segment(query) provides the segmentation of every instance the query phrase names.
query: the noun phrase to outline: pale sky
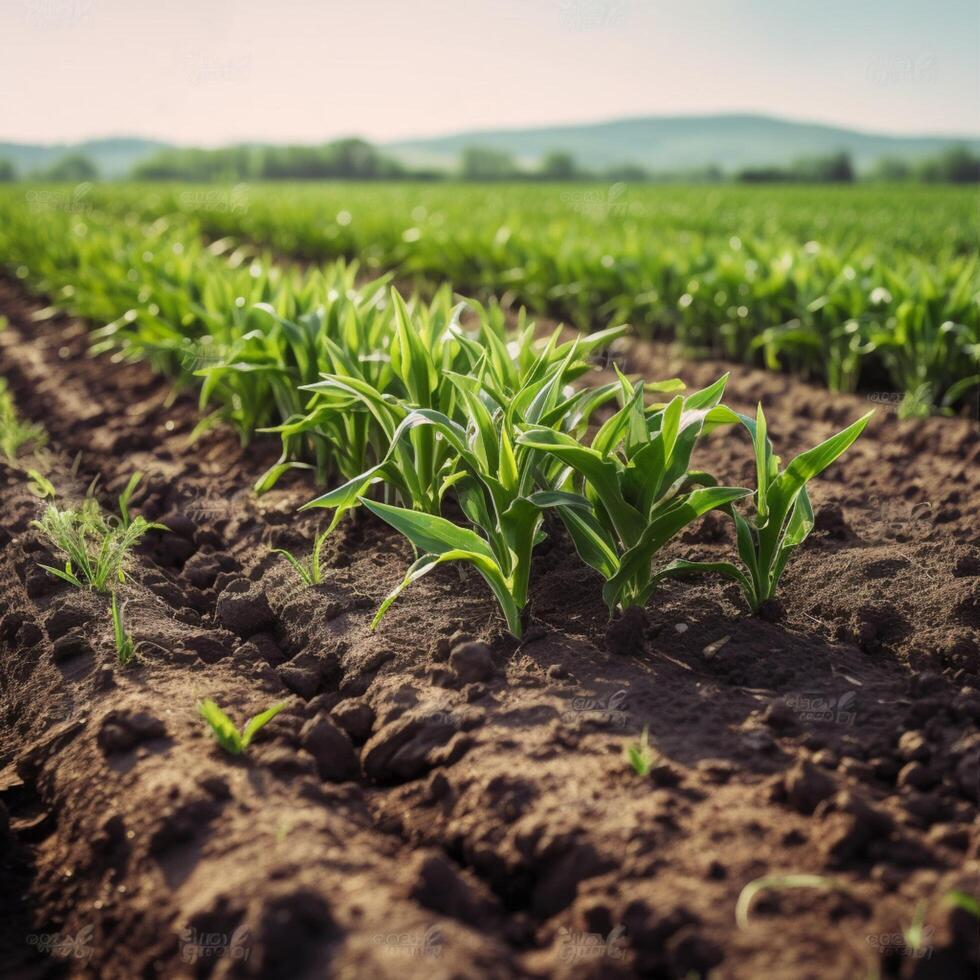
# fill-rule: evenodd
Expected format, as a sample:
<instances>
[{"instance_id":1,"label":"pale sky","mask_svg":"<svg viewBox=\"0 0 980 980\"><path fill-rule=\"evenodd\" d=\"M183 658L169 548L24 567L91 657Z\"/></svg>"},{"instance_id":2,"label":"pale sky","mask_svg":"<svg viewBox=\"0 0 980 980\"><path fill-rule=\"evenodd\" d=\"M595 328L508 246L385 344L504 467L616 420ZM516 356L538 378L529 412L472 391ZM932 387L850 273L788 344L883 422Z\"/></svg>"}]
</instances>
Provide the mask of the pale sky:
<instances>
[{"instance_id":1,"label":"pale sky","mask_svg":"<svg viewBox=\"0 0 980 980\"><path fill-rule=\"evenodd\" d=\"M973 0L471 0L0 0L0 141L70 141L108 135L138 135L191 144L214 145L247 140L317 142L355 133L377 141L469 129L586 121L638 115L752 111L890 133L980 134L980 3Z\"/></svg>"}]
</instances>

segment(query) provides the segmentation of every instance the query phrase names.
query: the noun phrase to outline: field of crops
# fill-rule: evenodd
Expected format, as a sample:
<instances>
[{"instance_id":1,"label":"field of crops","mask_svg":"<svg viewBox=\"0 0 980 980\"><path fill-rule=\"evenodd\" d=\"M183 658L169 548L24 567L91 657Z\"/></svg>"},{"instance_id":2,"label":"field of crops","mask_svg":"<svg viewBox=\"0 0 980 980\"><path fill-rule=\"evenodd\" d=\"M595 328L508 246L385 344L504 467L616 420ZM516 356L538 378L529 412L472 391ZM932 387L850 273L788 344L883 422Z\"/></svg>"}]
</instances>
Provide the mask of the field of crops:
<instances>
[{"instance_id":1,"label":"field of crops","mask_svg":"<svg viewBox=\"0 0 980 980\"><path fill-rule=\"evenodd\" d=\"M691 351L790 370L839 390L881 390L914 395L907 407L913 414L923 403L959 407L980 375L980 274L975 193L969 189L921 187L770 188L574 185L444 187L446 186L363 185L259 186L220 189L146 186L87 195L87 203L151 217L177 212L194 218L208 235L250 240L285 254L312 259L357 258L366 269L429 281L450 281L459 291L501 295L584 327L600 322L630 322L641 335L676 337Z\"/></svg>"},{"instance_id":2,"label":"field of crops","mask_svg":"<svg viewBox=\"0 0 980 980\"><path fill-rule=\"evenodd\" d=\"M977 964L980 671L980 450L975 409L980 360L980 280L973 196L949 189L376 185L218 188L117 185L0 192L0 421L2 718L0 845L13 884L1 936L21 975L551 977L968 976Z\"/></svg>"}]
</instances>

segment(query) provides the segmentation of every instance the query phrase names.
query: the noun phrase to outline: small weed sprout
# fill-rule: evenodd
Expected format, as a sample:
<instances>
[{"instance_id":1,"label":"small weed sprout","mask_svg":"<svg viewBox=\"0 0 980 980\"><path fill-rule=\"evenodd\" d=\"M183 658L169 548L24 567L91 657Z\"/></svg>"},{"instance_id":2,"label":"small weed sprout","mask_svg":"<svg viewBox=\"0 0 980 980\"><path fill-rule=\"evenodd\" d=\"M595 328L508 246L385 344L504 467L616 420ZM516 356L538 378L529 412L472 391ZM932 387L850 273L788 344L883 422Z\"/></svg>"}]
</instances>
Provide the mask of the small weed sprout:
<instances>
[{"instance_id":1,"label":"small weed sprout","mask_svg":"<svg viewBox=\"0 0 980 980\"><path fill-rule=\"evenodd\" d=\"M54 499L56 496L56 491L54 485L41 473L34 469L27 469L27 475L30 485L31 492L42 499Z\"/></svg>"},{"instance_id":2,"label":"small weed sprout","mask_svg":"<svg viewBox=\"0 0 980 980\"><path fill-rule=\"evenodd\" d=\"M279 548L273 549L273 553L283 556L295 570L306 587L310 587L321 584L323 580L323 569L321 563L321 556L323 544L331 533L332 528L316 535L313 550L310 558L306 564L287 550Z\"/></svg>"},{"instance_id":3,"label":"small weed sprout","mask_svg":"<svg viewBox=\"0 0 980 980\"><path fill-rule=\"evenodd\" d=\"M198 703L199 713L210 728L218 744L226 751L234 755L244 754L255 735L279 713L286 705L278 704L251 718L240 733L235 725L219 706L212 699L206 699Z\"/></svg>"},{"instance_id":4,"label":"small weed sprout","mask_svg":"<svg viewBox=\"0 0 980 980\"><path fill-rule=\"evenodd\" d=\"M121 525L124 529L129 528L133 522L129 509L129 504L134 493L143 476L141 472L136 472L130 478L125 488L118 499Z\"/></svg>"},{"instance_id":5,"label":"small weed sprout","mask_svg":"<svg viewBox=\"0 0 980 980\"><path fill-rule=\"evenodd\" d=\"M106 518L93 497L89 495L79 507L60 507L53 503L48 505L41 518L32 523L66 559L63 569L41 564L45 570L79 588L87 586L101 592L109 592L110 582L125 582L125 567L130 551L149 530L167 530L164 525L149 522L141 516L132 517L128 510L128 500L138 480L131 480L120 500L121 519Z\"/></svg>"},{"instance_id":6,"label":"small weed sprout","mask_svg":"<svg viewBox=\"0 0 980 980\"><path fill-rule=\"evenodd\" d=\"M925 924L927 905L926 901L920 901L916 905L911 922L903 930L903 935L907 948L914 954L918 954L924 945L926 933L924 928Z\"/></svg>"},{"instance_id":7,"label":"small weed sprout","mask_svg":"<svg viewBox=\"0 0 980 980\"><path fill-rule=\"evenodd\" d=\"M642 777L648 776L652 770L655 759L655 754L649 744L648 728L644 727L639 740L627 743L624 747L624 757L636 774Z\"/></svg>"},{"instance_id":8,"label":"small weed sprout","mask_svg":"<svg viewBox=\"0 0 980 980\"><path fill-rule=\"evenodd\" d=\"M748 883L742 890L736 903L735 916L739 928L744 929L749 926L749 912L756 895L765 890L779 890L795 888L814 888L824 890L832 890L840 888L837 882L825 876L807 873L763 876Z\"/></svg>"}]
</instances>

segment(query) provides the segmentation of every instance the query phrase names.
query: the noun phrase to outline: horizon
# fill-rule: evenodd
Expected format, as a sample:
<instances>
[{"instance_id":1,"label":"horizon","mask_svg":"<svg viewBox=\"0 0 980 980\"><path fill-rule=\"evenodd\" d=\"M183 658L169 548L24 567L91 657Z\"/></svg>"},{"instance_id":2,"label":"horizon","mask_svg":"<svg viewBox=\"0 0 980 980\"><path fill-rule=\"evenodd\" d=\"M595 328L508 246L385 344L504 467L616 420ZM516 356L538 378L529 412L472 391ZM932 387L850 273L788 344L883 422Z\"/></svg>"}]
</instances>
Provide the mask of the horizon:
<instances>
[{"instance_id":1,"label":"horizon","mask_svg":"<svg viewBox=\"0 0 980 980\"><path fill-rule=\"evenodd\" d=\"M205 5L176 0L165 9L135 8L121 0L17 0L0 10L0 52L8 77L31 80L0 106L0 141L30 145L133 138L209 148L243 143L320 144L351 134L382 144L474 132L565 127L645 118L753 115L887 136L973 139L980 129L980 8L966 0L946 2L940 19L925 2L872 0L859 6L831 0L818 11L791 9L772 0L708 0L694 8L672 1L650 9L632 0L550 0L530 9L514 0L480 0L461 10L439 0L421 0L408 9L389 0L368 0L357 6L288 0L272 14L257 0L221 0ZM39 50L46 54L44 72L37 72Z\"/></svg>"}]
</instances>

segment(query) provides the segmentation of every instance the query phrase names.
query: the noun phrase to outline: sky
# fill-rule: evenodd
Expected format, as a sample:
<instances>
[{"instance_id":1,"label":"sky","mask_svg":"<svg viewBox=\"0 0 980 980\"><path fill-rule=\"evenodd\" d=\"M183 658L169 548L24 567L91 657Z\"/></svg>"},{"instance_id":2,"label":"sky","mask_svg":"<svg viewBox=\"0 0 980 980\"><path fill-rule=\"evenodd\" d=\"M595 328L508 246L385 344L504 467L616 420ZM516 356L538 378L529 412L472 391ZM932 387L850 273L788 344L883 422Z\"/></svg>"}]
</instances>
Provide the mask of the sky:
<instances>
[{"instance_id":1,"label":"sky","mask_svg":"<svg viewBox=\"0 0 980 980\"><path fill-rule=\"evenodd\" d=\"M973 0L416 0L1 0L0 16L0 142L64 142L111 135L135 135L209 147L238 141L318 142L353 134L380 141L474 129L578 122L631 116L749 111L893 134L980 135L980 3Z\"/></svg>"}]
</instances>

